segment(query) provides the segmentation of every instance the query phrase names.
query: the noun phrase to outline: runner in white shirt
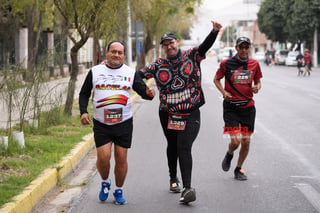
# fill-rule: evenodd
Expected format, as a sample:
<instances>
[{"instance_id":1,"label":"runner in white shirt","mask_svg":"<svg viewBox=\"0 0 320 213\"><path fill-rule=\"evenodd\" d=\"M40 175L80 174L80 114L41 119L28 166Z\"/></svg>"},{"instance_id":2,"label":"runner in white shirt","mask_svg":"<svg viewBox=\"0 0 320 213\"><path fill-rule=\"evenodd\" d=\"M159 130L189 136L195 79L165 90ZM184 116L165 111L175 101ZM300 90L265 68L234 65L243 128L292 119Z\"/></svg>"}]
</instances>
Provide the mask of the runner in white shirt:
<instances>
[{"instance_id":1,"label":"runner in white shirt","mask_svg":"<svg viewBox=\"0 0 320 213\"><path fill-rule=\"evenodd\" d=\"M111 180L109 176L111 153L112 144L114 144L115 172L115 189L113 194L115 199L115 204L125 204L126 200L123 196L123 191L122 187L124 183L128 168L127 157L127 151L131 146L132 134L133 126L132 119L131 102L130 98L132 89L136 91L141 97L148 100L152 100L155 94L153 89L148 88L140 76L135 73L135 71L123 63L125 51L125 45L118 41L113 41L108 44L106 53L107 59L105 63L93 67L88 73L79 95L80 117L82 125L87 125L92 122L91 118L87 111L88 102L92 92L93 105L94 109L93 122L94 126L93 128L95 143L97 151L97 161L96 163L97 169L102 179L101 188L99 195L99 199L103 201L107 200L111 186Z\"/></svg>"}]
</instances>

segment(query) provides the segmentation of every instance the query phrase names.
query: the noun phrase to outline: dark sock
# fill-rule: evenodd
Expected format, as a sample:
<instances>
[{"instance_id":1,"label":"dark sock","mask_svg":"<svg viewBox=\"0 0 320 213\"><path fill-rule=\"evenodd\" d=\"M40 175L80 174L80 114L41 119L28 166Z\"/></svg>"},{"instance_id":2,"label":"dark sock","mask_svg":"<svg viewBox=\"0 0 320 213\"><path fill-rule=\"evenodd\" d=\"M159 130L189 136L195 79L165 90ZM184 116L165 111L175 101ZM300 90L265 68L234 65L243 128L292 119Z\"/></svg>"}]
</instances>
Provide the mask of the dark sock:
<instances>
[{"instance_id":1,"label":"dark sock","mask_svg":"<svg viewBox=\"0 0 320 213\"><path fill-rule=\"evenodd\" d=\"M242 168L237 166L235 169L235 171L240 171L241 169Z\"/></svg>"},{"instance_id":2,"label":"dark sock","mask_svg":"<svg viewBox=\"0 0 320 213\"><path fill-rule=\"evenodd\" d=\"M230 154L228 151L227 153L227 157L228 159L232 159L233 158L233 154Z\"/></svg>"}]
</instances>

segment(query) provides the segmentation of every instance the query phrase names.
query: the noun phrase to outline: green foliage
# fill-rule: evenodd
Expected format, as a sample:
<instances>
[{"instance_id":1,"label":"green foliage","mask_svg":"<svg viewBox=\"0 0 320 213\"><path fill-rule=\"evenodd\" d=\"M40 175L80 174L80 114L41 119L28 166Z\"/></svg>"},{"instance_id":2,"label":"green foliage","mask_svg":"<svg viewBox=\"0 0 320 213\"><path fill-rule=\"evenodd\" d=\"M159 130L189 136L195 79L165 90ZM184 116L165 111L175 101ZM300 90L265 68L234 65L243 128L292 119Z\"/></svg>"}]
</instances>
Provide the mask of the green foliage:
<instances>
[{"instance_id":1,"label":"green foliage","mask_svg":"<svg viewBox=\"0 0 320 213\"><path fill-rule=\"evenodd\" d=\"M191 22L192 23L191 19L193 14L195 5L201 1L197 0L178 0L174 1L164 0L137 0L131 1L132 17L132 21L135 22L136 21L143 22L144 26L144 36L143 49L137 64L138 69L146 65L145 59L147 54L150 50L154 48L154 40L157 46L158 45L161 34L168 31L174 32L177 36L181 38L182 33L184 37L188 37L186 34L192 26Z\"/></svg>"},{"instance_id":2,"label":"green foliage","mask_svg":"<svg viewBox=\"0 0 320 213\"><path fill-rule=\"evenodd\" d=\"M63 113L63 109L62 109L59 107L58 107L46 112L44 112L41 119L43 122L40 123L45 126L58 125L67 121L68 119L68 117Z\"/></svg>"},{"instance_id":3,"label":"green foliage","mask_svg":"<svg viewBox=\"0 0 320 213\"><path fill-rule=\"evenodd\" d=\"M275 41L283 42L290 41L288 42L305 41L309 46L313 39L313 34L315 27L319 27L320 23L320 0L279 0L281 1L273 0L265 0L261 5L260 9L258 13L258 24L261 32L265 33L268 39Z\"/></svg>"},{"instance_id":4,"label":"green foliage","mask_svg":"<svg viewBox=\"0 0 320 213\"><path fill-rule=\"evenodd\" d=\"M8 148L5 151L3 147L0 147L0 207L11 200L14 196L18 194L26 187L46 168L52 168L61 161L62 157L69 153L72 148L79 142L82 141L82 137L90 133L93 129L87 126L82 126L79 120L79 116L69 117L62 116L64 117L57 119L61 122L55 122L55 125L50 125L44 121L38 130L31 130L31 128L25 128L25 137L26 145L24 149L22 149L10 139ZM55 111L51 115L60 116L60 114ZM92 110L92 106L90 104L90 111ZM46 115L42 118L49 118Z\"/></svg>"},{"instance_id":5,"label":"green foliage","mask_svg":"<svg viewBox=\"0 0 320 213\"><path fill-rule=\"evenodd\" d=\"M102 8L103 8L99 13L96 19L95 33L100 39L104 39L106 41L105 45L111 40L125 40L124 35L126 35L127 25L127 1L126 1L109 0L104 3Z\"/></svg>"},{"instance_id":6,"label":"green foliage","mask_svg":"<svg viewBox=\"0 0 320 213\"><path fill-rule=\"evenodd\" d=\"M103 15L106 15L106 13L103 13L104 9L104 2L108 2L105 0L93 0L89 1L85 0L76 0L78 1L70 0L53 0L55 5L59 12L62 16L69 29L76 28L82 38L84 33L91 33L92 30L97 22L102 19Z\"/></svg>"},{"instance_id":7,"label":"green foliage","mask_svg":"<svg viewBox=\"0 0 320 213\"><path fill-rule=\"evenodd\" d=\"M194 6L200 1L192 0L187 0L183 1L181 0L177 1L161 0L138 0L131 3L132 12L132 16L133 20L140 21L144 22L145 31L145 35L150 37L156 39L156 43L158 43L159 38L162 33L166 31L171 31L175 32L179 34L192 26L191 22L191 18L194 12Z\"/></svg>"},{"instance_id":8,"label":"green foliage","mask_svg":"<svg viewBox=\"0 0 320 213\"><path fill-rule=\"evenodd\" d=\"M27 25L28 20L27 12L32 12L34 23L38 22L40 18L40 12L42 12L45 14L43 23L39 23L42 25L42 24L46 27L52 27L53 25L54 16L51 14L53 13L52 0L41 0L43 1L35 0L8 0L7 2L10 6L12 8L11 12L12 14L20 19L20 24L23 25ZM38 26L33 26L35 31L37 27Z\"/></svg>"},{"instance_id":9,"label":"green foliage","mask_svg":"<svg viewBox=\"0 0 320 213\"><path fill-rule=\"evenodd\" d=\"M260 31L266 34L267 38L272 40L274 41L285 42L288 36L286 28L286 21L284 15L281 11L281 6L282 6L278 0L265 0L262 4L258 13L258 23Z\"/></svg>"},{"instance_id":10,"label":"green foliage","mask_svg":"<svg viewBox=\"0 0 320 213\"><path fill-rule=\"evenodd\" d=\"M223 32L222 36L221 37L221 41L225 42L226 43L228 39L229 43L229 46L233 46L235 44L236 36L236 28L233 26L228 26Z\"/></svg>"}]
</instances>

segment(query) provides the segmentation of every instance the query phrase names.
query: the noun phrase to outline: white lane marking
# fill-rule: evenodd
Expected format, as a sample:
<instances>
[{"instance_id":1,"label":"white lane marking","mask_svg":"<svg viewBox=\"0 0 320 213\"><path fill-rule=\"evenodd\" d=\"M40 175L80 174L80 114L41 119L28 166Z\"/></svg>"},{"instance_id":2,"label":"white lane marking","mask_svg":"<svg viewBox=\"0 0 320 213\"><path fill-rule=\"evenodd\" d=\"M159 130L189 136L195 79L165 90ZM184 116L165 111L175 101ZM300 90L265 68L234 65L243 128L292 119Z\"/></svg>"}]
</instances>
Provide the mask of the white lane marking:
<instances>
[{"instance_id":1,"label":"white lane marking","mask_svg":"<svg viewBox=\"0 0 320 213\"><path fill-rule=\"evenodd\" d=\"M314 94L309 94L310 97L316 99L320 100L320 96L312 95Z\"/></svg>"},{"instance_id":2,"label":"white lane marking","mask_svg":"<svg viewBox=\"0 0 320 213\"><path fill-rule=\"evenodd\" d=\"M299 176L295 175L297 176L291 176L289 177L294 178L307 179L315 179L315 177L313 176Z\"/></svg>"},{"instance_id":3,"label":"white lane marking","mask_svg":"<svg viewBox=\"0 0 320 213\"><path fill-rule=\"evenodd\" d=\"M313 163L312 163L302 154L298 151L289 143L283 138L278 135L265 126L260 122L256 123L262 130L263 131L275 140L286 152L290 152L291 156L293 156L293 159L297 159L304 167L308 169L311 174L310 176L303 176L303 178L309 177L317 181L318 182L320 182L320 172L317 167L315 167ZM320 195L313 187L308 184L303 183L301 184L295 184L295 185L302 193L318 212L320 213ZM297 176L290 176L293 177L299 177Z\"/></svg>"},{"instance_id":4,"label":"white lane marking","mask_svg":"<svg viewBox=\"0 0 320 213\"><path fill-rule=\"evenodd\" d=\"M297 146L304 147L313 147L313 144L297 144Z\"/></svg>"},{"instance_id":5,"label":"white lane marking","mask_svg":"<svg viewBox=\"0 0 320 213\"><path fill-rule=\"evenodd\" d=\"M296 149L286 140L280 136L274 131L262 124L262 122L257 122L257 126L264 132L270 136L275 141L288 153L292 156L292 159L296 159L301 163L304 168L308 169L312 177L313 175L317 181L320 182L320 172L318 168L301 153Z\"/></svg>"},{"instance_id":6,"label":"white lane marking","mask_svg":"<svg viewBox=\"0 0 320 213\"><path fill-rule=\"evenodd\" d=\"M304 183L298 183L295 185L302 193L307 199L318 212L320 212L320 195L311 185Z\"/></svg>"}]
</instances>

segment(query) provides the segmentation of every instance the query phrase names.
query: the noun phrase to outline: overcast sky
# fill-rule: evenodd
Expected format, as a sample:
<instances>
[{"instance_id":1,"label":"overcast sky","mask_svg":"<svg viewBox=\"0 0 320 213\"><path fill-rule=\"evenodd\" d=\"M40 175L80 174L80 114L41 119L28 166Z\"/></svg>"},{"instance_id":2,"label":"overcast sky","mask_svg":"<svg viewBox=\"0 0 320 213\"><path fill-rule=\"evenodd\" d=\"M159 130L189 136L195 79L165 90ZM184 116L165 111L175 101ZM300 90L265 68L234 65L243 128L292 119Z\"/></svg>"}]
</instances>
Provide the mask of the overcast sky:
<instances>
[{"instance_id":1,"label":"overcast sky","mask_svg":"<svg viewBox=\"0 0 320 213\"><path fill-rule=\"evenodd\" d=\"M217 21L221 23L224 27L228 26L231 22L233 20L245 19L249 20L256 19L259 7L255 4L244 4L242 0L204 0L198 11L196 12L198 17L195 23L194 23L191 35L192 40L199 41L201 42L208 34L212 28L211 20Z\"/></svg>"}]
</instances>

